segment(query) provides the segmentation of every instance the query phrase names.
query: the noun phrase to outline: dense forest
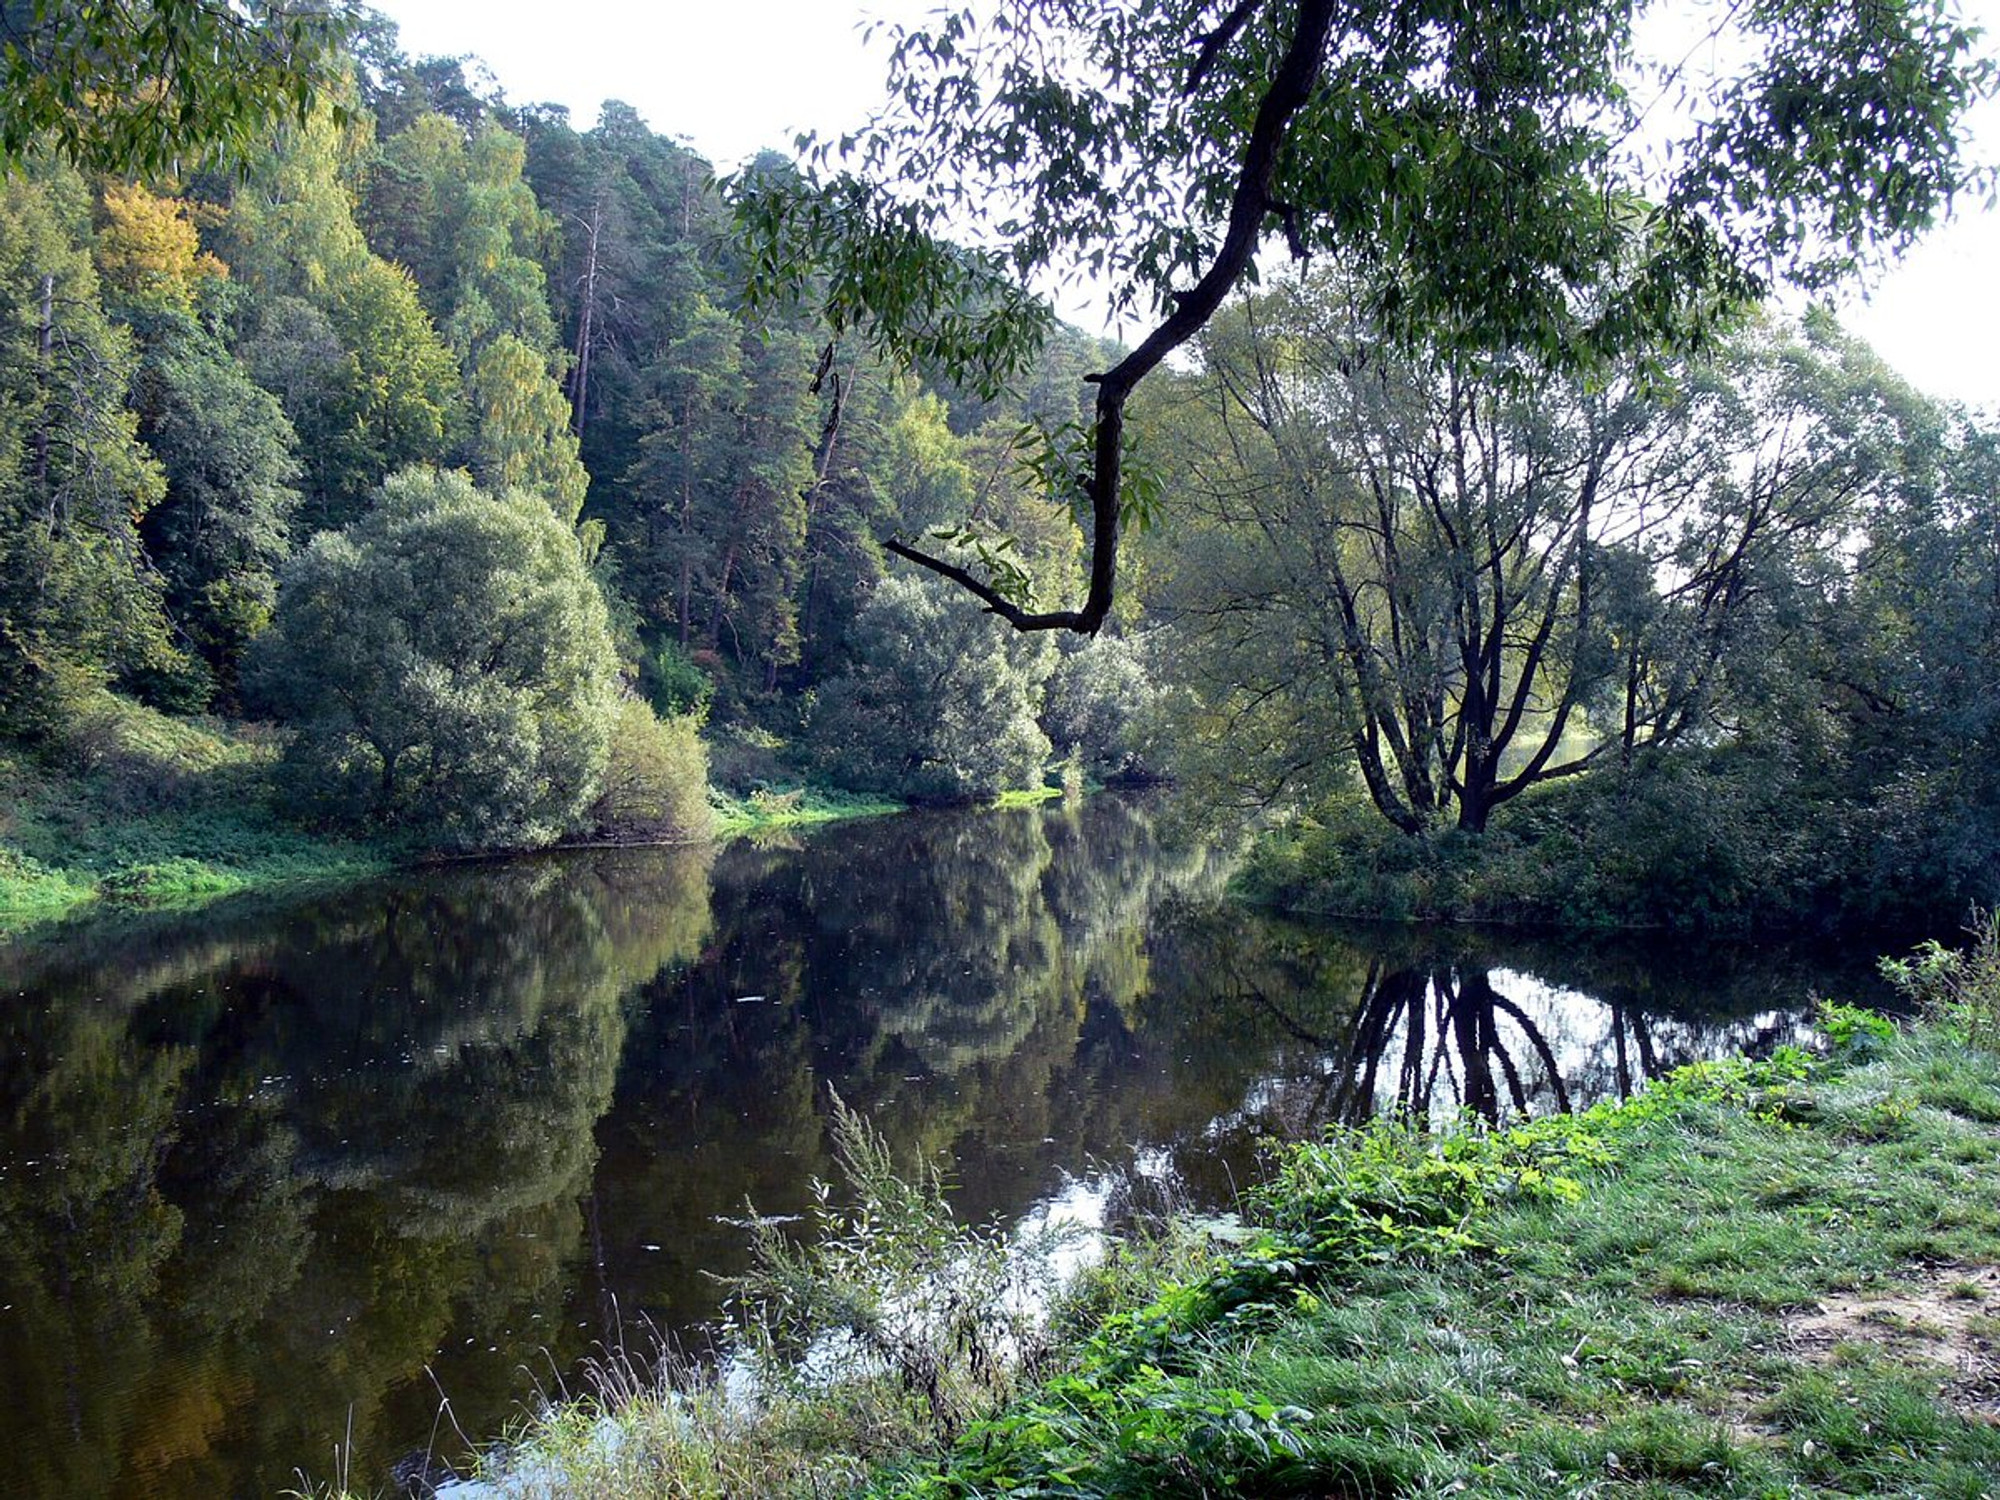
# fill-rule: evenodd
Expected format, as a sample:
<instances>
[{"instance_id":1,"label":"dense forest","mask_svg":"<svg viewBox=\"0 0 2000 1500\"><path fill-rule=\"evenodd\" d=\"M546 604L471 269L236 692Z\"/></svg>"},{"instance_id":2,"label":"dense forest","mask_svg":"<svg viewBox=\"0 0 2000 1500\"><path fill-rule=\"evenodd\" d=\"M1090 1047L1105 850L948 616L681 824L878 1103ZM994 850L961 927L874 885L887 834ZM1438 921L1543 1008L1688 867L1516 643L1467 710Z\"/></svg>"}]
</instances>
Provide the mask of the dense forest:
<instances>
[{"instance_id":1,"label":"dense forest","mask_svg":"<svg viewBox=\"0 0 2000 1500\"><path fill-rule=\"evenodd\" d=\"M296 813L445 848L526 847L592 827L698 833L705 817L697 723L715 733L739 792L789 774L902 796L956 800L1039 783L1054 735L1114 774L1132 760L1102 698L1135 670L1112 643L1064 655L942 606L939 588L887 576L885 537L968 521L1014 536L1019 566L1056 588L1075 570L1075 529L1034 495L1015 462L1024 422L1068 422L1099 346L1075 332L1055 339L1028 389L991 402L887 368L807 320L755 319L742 308L741 268L710 165L613 102L592 131L473 87L462 60L409 61L380 20L356 39L350 92L323 100L245 174L100 181L46 152L5 185L5 587L0 729L40 759L75 762L111 695L161 713L275 721L284 726L283 792Z\"/></svg>"},{"instance_id":2,"label":"dense forest","mask_svg":"<svg viewBox=\"0 0 2000 1500\"><path fill-rule=\"evenodd\" d=\"M2000 893L2000 436L1985 418L1916 393L1830 320L1739 311L1700 346L1588 369L1410 337L1351 281L1315 262L1234 299L1132 403L1129 472L1140 520L1118 605L1094 636L1016 633L941 576L890 556L912 538L1016 600L1064 599L1081 588L1090 505L1069 456L1089 430L1090 377L1121 351L1063 327L999 394L879 357L878 342L811 309L745 298L759 268L710 164L615 101L583 132L559 108L515 105L463 59L410 59L380 17L352 38L346 75L243 171L98 177L43 149L0 187L0 773L23 808L0 872L25 888L78 819L180 795L135 746L219 735L229 795L288 823L422 851L526 848L576 836L699 836L709 823L709 781L743 798L813 784L912 800L975 800L1057 779L1173 778L1206 813L1274 820L1245 878L1258 894L1322 910L1574 923L1728 925L1941 919ZM730 185L741 196L798 171L767 153Z\"/></svg>"}]
</instances>

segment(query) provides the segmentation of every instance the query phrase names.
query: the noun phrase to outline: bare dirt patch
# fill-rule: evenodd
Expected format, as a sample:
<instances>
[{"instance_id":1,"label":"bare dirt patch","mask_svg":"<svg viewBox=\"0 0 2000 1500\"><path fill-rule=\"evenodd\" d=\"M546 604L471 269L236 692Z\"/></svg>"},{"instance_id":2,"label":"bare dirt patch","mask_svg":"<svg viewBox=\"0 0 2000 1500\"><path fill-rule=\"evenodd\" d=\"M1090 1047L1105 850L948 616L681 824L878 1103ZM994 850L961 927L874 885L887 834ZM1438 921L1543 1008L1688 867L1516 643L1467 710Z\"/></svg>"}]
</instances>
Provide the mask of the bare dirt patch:
<instances>
[{"instance_id":1,"label":"bare dirt patch","mask_svg":"<svg viewBox=\"0 0 2000 1500\"><path fill-rule=\"evenodd\" d=\"M1808 1361L1825 1364L1844 1346L1867 1345L1908 1364L1937 1366L1945 1378L1944 1400L1956 1411L1972 1420L2000 1425L2000 1268L1947 1265L1930 1270L1914 1284L1901 1290L1838 1294L1824 1299L1815 1310L1787 1317L1785 1326L1791 1346Z\"/></svg>"}]
</instances>

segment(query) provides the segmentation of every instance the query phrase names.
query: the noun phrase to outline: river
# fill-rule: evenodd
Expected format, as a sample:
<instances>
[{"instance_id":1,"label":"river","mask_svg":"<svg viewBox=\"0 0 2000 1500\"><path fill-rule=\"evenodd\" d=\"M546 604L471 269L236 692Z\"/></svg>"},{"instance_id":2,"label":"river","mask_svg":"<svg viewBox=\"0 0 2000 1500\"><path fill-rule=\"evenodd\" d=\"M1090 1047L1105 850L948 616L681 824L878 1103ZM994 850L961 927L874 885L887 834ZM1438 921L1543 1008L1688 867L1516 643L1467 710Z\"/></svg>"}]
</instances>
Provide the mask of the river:
<instances>
[{"instance_id":1,"label":"river","mask_svg":"<svg viewBox=\"0 0 2000 1500\"><path fill-rule=\"evenodd\" d=\"M387 1489L395 1465L488 1441L608 1343L647 1344L653 1327L692 1337L718 1310L715 1276L743 1266L743 1212L798 1213L830 1165L825 1127L830 1089L870 1115L898 1151L947 1163L962 1214L1018 1219L1060 1203L1112 1218L1143 1189L1225 1206L1269 1139L1391 1106L1423 1112L1545 1110L1630 1091L1663 1067L1801 1036L1809 993L1874 998L1868 955L1629 942L1594 944L1283 921L1221 901L1222 859L1165 841L1145 805L1106 797L1075 810L911 814L705 850L612 850L452 868L303 900L237 899L192 914L108 916L0 946L0 1495L20 1498L266 1496L344 1472L358 1490Z\"/></svg>"}]
</instances>

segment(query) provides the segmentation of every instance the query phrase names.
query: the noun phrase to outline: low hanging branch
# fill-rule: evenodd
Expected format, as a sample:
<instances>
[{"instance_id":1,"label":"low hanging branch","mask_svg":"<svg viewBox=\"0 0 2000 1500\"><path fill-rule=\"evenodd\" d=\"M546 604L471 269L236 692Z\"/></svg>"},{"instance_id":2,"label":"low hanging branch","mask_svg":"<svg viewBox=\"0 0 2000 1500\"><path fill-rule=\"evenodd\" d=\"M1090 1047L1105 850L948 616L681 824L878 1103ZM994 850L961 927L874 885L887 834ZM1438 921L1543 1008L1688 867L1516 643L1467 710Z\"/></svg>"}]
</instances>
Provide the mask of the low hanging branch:
<instances>
[{"instance_id":1,"label":"low hanging branch","mask_svg":"<svg viewBox=\"0 0 2000 1500\"><path fill-rule=\"evenodd\" d=\"M1204 329L1249 272L1264 235L1369 271L1385 340L1516 356L1528 369L1568 371L1709 346L1738 307L1776 281L1821 288L1875 251L1905 244L1960 194L1992 180L1968 162L1956 133L1965 110L2000 78L1945 0L1877 0L1864 8L1785 0L1759 5L1757 62L1719 80L1655 169L1631 166L1633 18L1666 0L1580 0L1553 7L1464 0L999 0L985 21L951 8L916 30L891 26L891 101L873 123L835 142L804 138L803 175L750 171L729 186L749 254L746 296L753 308L813 300L834 331L855 331L876 352L991 395L1032 357L1054 314L1024 289L1024 276L1064 263L1125 278L1120 304L1165 292L1164 315L1140 346L1100 376L1084 452L1062 454L1062 487L1090 517L1089 587L1081 608L1040 610L977 559L947 556L954 534L888 544L893 554L948 579L1018 630L1098 631L1114 599L1120 528L1146 510L1124 452L1125 405L1136 386ZM967 251L946 235L975 223L1003 247ZM835 157L859 168L815 180ZM1748 28L1732 11L1716 34Z\"/></svg>"},{"instance_id":2,"label":"low hanging branch","mask_svg":"<svg viewBox=\"0 0 2000 1500\"><path fill-rule=\"evenodd\" d=\"M1029 611L961 566L895 539L886 544L893 554L943 576L973 594L991 612L1021 631L1066 629L1094 636L1107 617L1115 594L1125 407L1132 392L1166 357L1202 330L1249 268L1268 218L1287 211L1272 195L1279 154L1292 120L1308 101L1319 75L1334 17L1335 0L1304 0L1271 86L1261 101L1236 177L1224 239L1208 269L1188 292L1176 296L1173 312L1131 353L1106 373L1088 378L1097 386L1092 466L1084 486L1092 514L1090 579L1087 597L1079 610ZM1245 20L1251 7L1238 7Z\"/></svg>"}]
</instances>

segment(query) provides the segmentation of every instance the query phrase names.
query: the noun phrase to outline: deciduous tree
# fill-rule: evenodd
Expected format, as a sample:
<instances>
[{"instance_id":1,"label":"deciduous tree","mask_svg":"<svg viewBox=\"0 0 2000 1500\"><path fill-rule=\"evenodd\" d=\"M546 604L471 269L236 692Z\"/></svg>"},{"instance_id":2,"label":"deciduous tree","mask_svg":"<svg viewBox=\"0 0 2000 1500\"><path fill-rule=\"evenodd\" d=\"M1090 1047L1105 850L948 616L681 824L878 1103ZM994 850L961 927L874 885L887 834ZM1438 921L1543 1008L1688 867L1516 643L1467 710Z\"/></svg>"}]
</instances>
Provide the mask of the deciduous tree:
<instances>
[{"instance_id":1,"label":"deciduous tree","mask_svg":"<svg viewBox=\"0 0 2000 1500\"><path fill-rule=\"evenodd\" d=\"M452 848L543 844L580 825L599 790L616 703L617 666L605 605L572 532L537 495L482 493L464 474L414 470L392 477L369 514L341 533L321 533L287 570L272 627L258 643L254 680L259 692L296 730L287 759L303 790L320 803L410 830L428 842Z\"/></svg>"},{"instance_id":2,"label":"deciduous tree","mask_svg":"<svg viewBox=\"0 0 2000 1500\"><path fill-rule=\"evenodd\" d=\"M1320 279L1252 300L1209 330L1203 375L1186 383L1182 484L1198 520L1167 562L1158 603L1175 624L1213 716L1204 725L1239 770L1270 776L1269 792L1352 767L1381 815L1410 834L1450 821L1472 832L1523 791L1725 726L1730 682L1807 625L1794 600L1847 526L1871 468L1835 412L1811 399L1812 354L1780 336L1741 340L1716 363L1680 369L1677 385L1545 376L1527 385L1507 360L1448 352L1393 358L1337 280Z\"/></svg>"},{"instance_id":3,"label":"deciduous tree","mask_svg":"<svg viewBox=\"0 0 2000 1500\"><path fill-rule=\"evenodd\" d=\"M1093 539L1088 591L1077 608L1035 608L1006 580L900 542L892 550L955 581L1016 628L1097 630L1113 605L1119 536L1136 497L1122 482L1125 404L1137 385L1205 326L1278 235L1296 256L1322 255L1366 278L1372 319L1387 337L1422 335L1461 350L1522 351L1558 369L1701 341L1735 305L1779 279L1823 286L1875 249L1906 242L1975 177L1955 131L1992 72L1946 0L1773 0L1730 14L1744 61L1695 98L1685 128L1656 154L1639 146L1664 121L1635 65L1634 25L1647 8L1615 0L1563 3L1438 0L1010 0L982 14L949 8L918 27L892 30L890 102L865 130L818 148L819 182L755 173L737 186L755 300L812 296L836 330L856 330L897 355L991 387L1025 364L1049 323L1019 278L1050 270L1109 278L1121 305L1159 318L1129 354L1098 375L1088 454L1075 469Z\"/></svg>"}]
</instances>

